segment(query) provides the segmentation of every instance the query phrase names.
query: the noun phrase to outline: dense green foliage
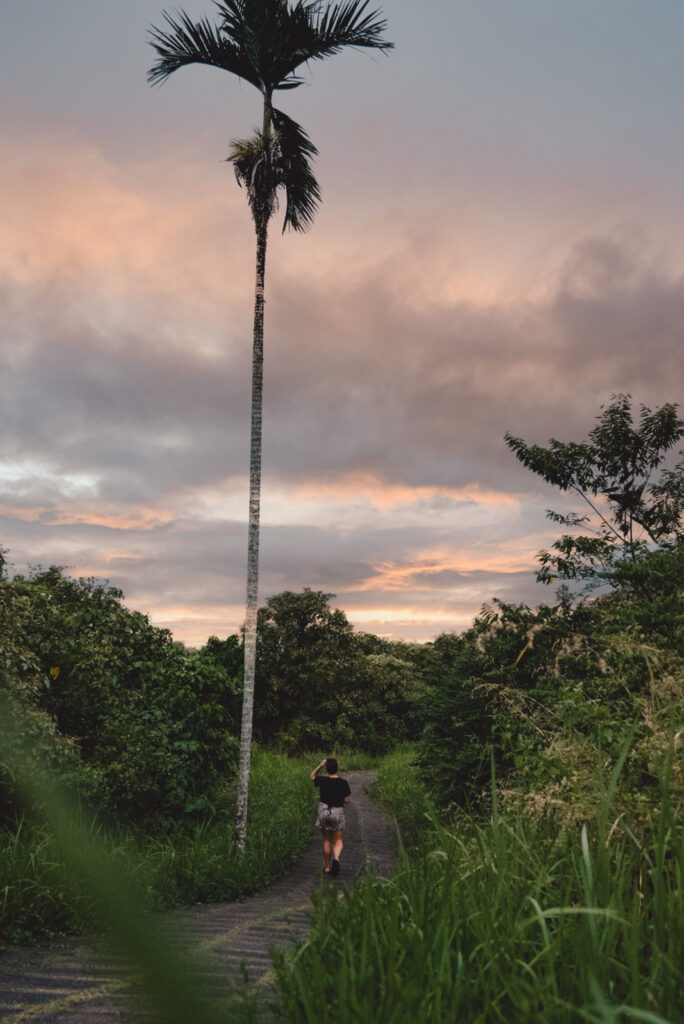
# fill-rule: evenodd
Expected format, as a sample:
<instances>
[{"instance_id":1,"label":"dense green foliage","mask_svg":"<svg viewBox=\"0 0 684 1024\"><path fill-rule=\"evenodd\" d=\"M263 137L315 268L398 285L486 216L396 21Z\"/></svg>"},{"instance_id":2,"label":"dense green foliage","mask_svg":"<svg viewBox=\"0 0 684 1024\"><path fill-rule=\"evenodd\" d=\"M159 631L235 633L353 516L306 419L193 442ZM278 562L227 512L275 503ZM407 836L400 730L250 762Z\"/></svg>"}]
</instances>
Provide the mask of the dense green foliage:
<instances>
[{"instance_id":1,"label":"dense green foliage","mask_svg":"<svg viewBox=\"0 0 684 1024\"><path fill-rule=\"evenodd\" d=\"M243 651L239 637L211 638L200 651L190 651L173 641L169 632L152 626L145 615L125 608L120 591L94 579L72 579L61 569L53 567L10 578L0 574L0 694L8 698L5 714L12 718L19 747L31 746L41 763L57 768L101 820L157 830L189 826L212 814L224 782L234 775L241 708ZM258 678L255 715L257 740L290 753L308 750L363 749L370 755L388 751L398 742L419 735L423 687L410 659L416 657L412 648L354 632L343 612L330 608L328 595L306 589L300 595L288 592L273 597L259 613ZM12 820L21 805L10 773L0 756L0 819Z\"/></svg>"},{"instance_id":2,"label":"dense green foliage","mask_svg":"<svg viewBox=\"0 0 684 1024\"><path fill-rule=\"evenodd\" d=\"M289 963L280 955L275 962L287 1021L317 1022L321 1005L338 1024L361 1020L377 1024L424 1024L457 1021L467 1024L505 1024L642 1021L659 1024L681 1020L684 1014L684 849L681 814L671 807L667 768L656 812L637 836L611 804L621 764L606 785L597 816L587 825L560 832L548 822L500 813L495 800L489 821L460 814L447 828L430 812L415 768L406 754L391 756L379 774L377 793L386 805L393 806L414 834L414 855L390 881L365 878L345 891L343 898L330 889L319 892L311 935Z\"/></svg>"},{"instance_id":3,"label":"dense green foliage","mask_svg":"<svg viewBox=\"0 0 684 1024\"><path fill-rule=\"evenodd\" d=\"M563 579L582 579L619 586L622 582L614 574L615 564L631 560L654 546L667 545L684 538L684 459L673 468L663 466L667 454L684 435L684 421L677 416L677 405L667 404L653 412L642 404L639 425L634 426L630 395L618 395L603 411L585 443L550 441L548 449L507 434L506 443L522 463L549 483L580 498L588 510L585 514L547 512L548 517L561 525L590 531L583 534L566 534L553 544L553 552L541 551L538 580L549 583L554 576ZM656 481L651 478L658 468L661 474ZM646 590L649 584L646 577L643 581Z\"/></svg>"},{"instance_id":4,"label":"dense green foliage","mask_svg":"<svg viewBox=\"0 0 684 1024\"><path fill-rule=\"evenodd\" d=\"M370 792L372 799L380 805L388 816L396 821L403 849L410 854L429 843L433 832L437 813L427 791L422 771L417 764L416 749L414 745L407 745L383 757L378 767L375 781Z\"/></svg>"},{"instance_id":5,"label":"dense green foliage","mask_svg":"<svg viewBox=\"0 0 684 1024\"><path fill-rule=\"evenodd\" d=\"M0 689L23 712L17 719L28 732L26 739L40 735L43 756L68 768L71 779L91 804L104 818L168 826L211 809L214 789L235 770L236 745L229 731L229 687L225 672L210 660L195 655L173 641L169 632L152 626L145 615L125 609L120 591L94 580L69 579L62 570L54 567L24 576L0 577L0 603L2 607ZM11 778L0 761L0 813L11 814L16 804Z\"/></svg>"},{"instance_id":6,"label":"dense green foliage","mask_svg":"<svg viewBox=\"0 0 684 1024\"><path fill-rule=\"evenodd\" d=\"M668 549L638 554L635 564L651 577L661 576L660 593L618 593L573 607L561 591L559 603L536 610L496 602L484 609L464 635L439 637L424 654L432 685L426 708L427 725L420 746L420 761L435 799L444 807L452 803L486 805L492 756L504 800L568 822L586 817L597 807L602 787L595 769L613 766L627 736L635 731L618 798L624 811L655 800L670 739L682 726L681 709L684 703L684 543ZM674 767L674 785L684 785L681 763Z\"/></svg>"},{"instance_id":7,"label":"dense green foliage","mask_svg":"<svg viewBox=\"0 0 684 1024\"><path fill-rule=\"evenodd\" d=\"M610 584L607 595L574 604L566 585L559 589L556 603L536 609L495 601L483 608L470 629L458 636L445 634L423 648L419 666L429 688L419 758L434 799L442 806L465 805L487 808L491 760L494 765L504 802L566 824L594 813L602 794L601 774L612 767L628 735L634 735L617 800L624 811L636 811L654 801L671 737L682 727L681 712L684 698L684 464L663 469L664 458L684 434L684 423L671 403L653 412L642 405L639 426L633 424L630 396L617 396L602 412L584 444L552 442L546 449L507 435L507 442L522 463L551 483L582 498L592 512L587 516L548 514L561 525L588 528L592 536L563 535L553 548L554 554L541 551L538 578L550 583L553 575ZM684 785L684 769L675 763L674 785Z\"/></svg>"},{"instance_id":8,"label":"dense green foliage","mask_svg":"<svg viewBox=\"0 0 684 1024\"><path fill-rule=\"evenodd\" d=\"M254 738L293 754L313 750L362 749L371 754L384 753L402 741L416 738L422 725L422 701L425 689L414 667L415 651L410 645L386 641L371 635L354 632L343 611L330 607L331 595L305 588L302 593L284 592L271 598L258 612L257 664L255 688ZM200 658L234 666L236 697L232 705L234 721L237 728L240 704L240 679L235 658L237 637L222 642L212 637L200 653Z\"/></svg>"},{"instance_id":9,"label":"dense green foliage","mask_svg":"<svg viewBox=\"0 0 684 1024\"><path fill-rule=\"evenodd\" d=\"M97 837L136 882L147 904L158 907L189 901L236 898L283 872L310 832L313 792L308 780L309 766L264 752L255 756L246 861L236 856L232 818L235 800L235 740L240 714L243 652L239 637L211 638L201 651L188 651L139 613L125 608L120 591L94 580L73 579L56 567L15 576L0 575L0 733L0 885L3 939L15 941L76 930L94 923L92 905L72 876L49 824L49 797L32 783L47 768L75 800L88 835ZM341 758L362 763L417 728L418 689L400 646L353 633L343 613L329 608L327 595L306 592L275 597L262 612L260 735L272 745L329 752L334 745Z\"/></svg>"}]
</instances>

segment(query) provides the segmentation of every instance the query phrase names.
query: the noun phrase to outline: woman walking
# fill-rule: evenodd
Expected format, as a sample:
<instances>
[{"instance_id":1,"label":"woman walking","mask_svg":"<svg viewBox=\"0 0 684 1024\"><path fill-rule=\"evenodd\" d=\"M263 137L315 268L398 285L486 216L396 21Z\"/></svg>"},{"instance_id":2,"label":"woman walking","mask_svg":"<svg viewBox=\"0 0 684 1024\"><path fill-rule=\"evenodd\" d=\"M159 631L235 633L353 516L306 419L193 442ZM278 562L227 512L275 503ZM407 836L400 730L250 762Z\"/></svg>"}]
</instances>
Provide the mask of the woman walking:
<instances>
[{"instance_id":1,"label":"woman walking","mask_svg":"<svg viewBox=\"0 0 684 1024\"><path fill-rule=\"evenodd\" d=\"M349 803L351 790L347 781L338 776L338 764L336 758L328 757L317 766L311 774L311 778L319 792L318 818L316 823L323 837L324 873L336 876L339 872L339 862L343 847L343 836L345 825L344 805ZM319 776L319 770L326 767L327 777Z\"/></svg>"}]
</instances>

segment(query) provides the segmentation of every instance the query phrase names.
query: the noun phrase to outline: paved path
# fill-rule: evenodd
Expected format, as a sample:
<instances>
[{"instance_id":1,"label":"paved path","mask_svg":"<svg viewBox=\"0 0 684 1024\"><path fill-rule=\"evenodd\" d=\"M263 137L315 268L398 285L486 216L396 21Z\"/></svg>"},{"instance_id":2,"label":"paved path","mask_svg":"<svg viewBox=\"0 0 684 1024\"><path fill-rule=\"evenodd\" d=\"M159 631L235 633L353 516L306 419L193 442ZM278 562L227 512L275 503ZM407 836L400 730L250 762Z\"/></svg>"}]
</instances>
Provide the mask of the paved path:
<instances>
[{"instance_id":1,"label":"paved path","mask_svg":"<svg viewBox=\"0 0 684 1024\"><path fill-rule=\"evenodd\" d=\"M321 883L322 857L320 837L316 834L294 868L283 878L252 898L227 904L201 905L170 912L164 916L170 930L184 947L200 953L203 977L217 994L228 991L237 974L244 972L250 984L267 991L273 982L269 947L286 947L307 934L312 892ZM120 968L100 953L86 939L78 938L29 949L14 949L0 955L0 1020L5 1024L136 1024L145 1018L130 997L130 983ZM327 876L324 883L341 887L355 875L371 866L377 875L386 876L392 872L396 856L395 832L364 791L375 773L357 772L346 775L352 788L352 802L347 810L347 830L340 874L335 881Z\"/></svg>"}]
</instances>

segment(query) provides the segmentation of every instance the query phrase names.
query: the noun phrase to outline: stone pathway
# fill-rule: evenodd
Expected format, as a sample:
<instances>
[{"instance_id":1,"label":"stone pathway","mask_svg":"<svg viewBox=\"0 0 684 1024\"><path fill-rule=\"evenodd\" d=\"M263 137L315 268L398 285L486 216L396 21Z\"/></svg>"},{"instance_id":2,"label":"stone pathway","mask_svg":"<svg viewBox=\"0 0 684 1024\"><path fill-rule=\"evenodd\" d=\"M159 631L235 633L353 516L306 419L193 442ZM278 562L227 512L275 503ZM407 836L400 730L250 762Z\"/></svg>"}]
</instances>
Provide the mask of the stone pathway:
<instances>
[{"instance_id":1,"label":"stone pathway","mask_svg":"<svg viewBox=\"0 0 684 1024\"><path fill-rule=\"evenodd\" d=\"M286 948L307 935L312 893L321 882L322 858L320 837L316 834L298 862L287 875L258 894L241 902L195 906L169 912L163 918L184 948L199 954L202 967L202 979L220 999L221 993L232 991L237 976L244 974L251 985L268 992L274 980L269 951L271 947ZM0 954L0 1021L6 1024L137 1024L146 1018L132 1000L130 981L119 967L83 938L76 938L28 949L16 948ZM390 876L396 861L396 833L369 798L364 790L373 779L374 772L354 772L347 775L352 791L352 801L347 810L347 830L340 874L336 880L326 876L324 883L341 887L355 875L371 866L378 876Z\"/></svg>"}]
</instances>

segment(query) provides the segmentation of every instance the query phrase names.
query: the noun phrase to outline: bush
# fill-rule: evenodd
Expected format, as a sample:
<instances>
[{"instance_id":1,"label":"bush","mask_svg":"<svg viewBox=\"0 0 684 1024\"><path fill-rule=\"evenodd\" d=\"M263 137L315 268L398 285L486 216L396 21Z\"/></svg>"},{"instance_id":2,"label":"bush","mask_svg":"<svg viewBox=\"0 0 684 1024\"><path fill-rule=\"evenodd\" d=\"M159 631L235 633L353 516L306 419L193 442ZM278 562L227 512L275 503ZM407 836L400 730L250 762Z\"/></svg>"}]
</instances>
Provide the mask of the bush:
<instances>
[{"instance_id":1,"label":"bush","mask_svg":"<svg viewBox=\"0 0 684 1024\"><path fill-rule=\"evenodd\" d=\"M684 598L672 584L652 596L616 594L572 607L563 592L558 605L536 610L496 602L479 615L472 628L460 637L433 644L430 693L426 710L427 725L419 749L419 759L434 798L442 805L487 806L492 760L504 800L537 813L550 813L567 822L580 820L596 807L601 794L596 769L610 772L628 735L635 734L618 796L624 809L636 810L657 800L665 755L674 734L684 727L680 711L684 701L684 659L682 655ZM661 565L662 575L672 581L682 556L680 548L652 556L660 562L669 558L670 573ZM673 785L683 785L682 766L675 764Z\"/></svg>"},{"instance_id":2,"label":"bush","mask_svg":"<svg viewBox=\"0 0 684 1024\"><path fill-rule=\"evenodd\" d=\"M23 728L40 733L53 764L69 755L71 772L82 792L102 815L135 823L155 823L167 829L183 818L211 810L212 790L221 778L234 771L238 746L229 732L231 691L222 670L174 643L169 632L153 627L145 616L124 608L119 591L93 580L73 580L54 567L0 582L4 628L10 639L3 647L0 685L26 712ZM11 782L5 770L5 814L12 812Z\"/></svg>"}]
</instances>

